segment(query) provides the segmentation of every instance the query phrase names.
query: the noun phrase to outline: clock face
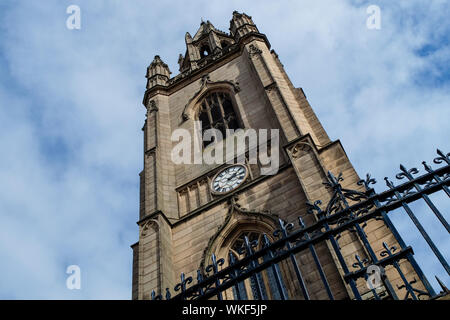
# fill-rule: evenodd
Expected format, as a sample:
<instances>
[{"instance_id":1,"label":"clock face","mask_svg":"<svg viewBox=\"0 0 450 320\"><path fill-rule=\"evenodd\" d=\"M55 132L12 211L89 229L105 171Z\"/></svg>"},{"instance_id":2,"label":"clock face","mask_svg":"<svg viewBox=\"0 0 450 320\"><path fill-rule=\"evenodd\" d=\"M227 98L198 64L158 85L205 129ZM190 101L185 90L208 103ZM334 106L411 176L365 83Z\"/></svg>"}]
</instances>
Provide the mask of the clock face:
<instances>
[{"instance_id":1,"label":"clock face","mask_svg":"<svg viewBox=\"0 0 450 320\"><path fill-rule=\"evenodd\" d=\"M223 194L231 191L235 189L239 186L244 182L248 175L247 168L243 165L234 165L224 169L218 173L215 177L212 182L212 189L213 193L218 194Z\"/></svg>"}]
</instances>

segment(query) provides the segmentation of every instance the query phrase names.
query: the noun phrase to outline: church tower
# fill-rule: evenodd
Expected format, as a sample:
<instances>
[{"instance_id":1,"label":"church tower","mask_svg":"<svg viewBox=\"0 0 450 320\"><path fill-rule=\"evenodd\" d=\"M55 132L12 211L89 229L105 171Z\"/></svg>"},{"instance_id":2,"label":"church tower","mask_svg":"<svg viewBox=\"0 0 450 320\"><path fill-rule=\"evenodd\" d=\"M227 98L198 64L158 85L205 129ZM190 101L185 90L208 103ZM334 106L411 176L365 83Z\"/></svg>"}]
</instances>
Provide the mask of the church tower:
<instances>
[{"instance_id":1,"label":"church tower","mask_svg":"<svg viewBox=\"0 0 450 320\"><path fill-rule=\"evenodd\" d=\"M238 253L244 237L260 239L262 234L272 235L280 219L289 222L302 218L306 225L312 225L317 217L308 213L307 203L320 199L326 203L332 196L325 185L328 172L344 176L343 187L355 186L359 179L339 140L331 140L313 111L302 89L291 82L276 52L272 50L268 39L258 28L249 15L234 11L230 23L229 33L218 30L208 21L202 23L194 36L185 34L186 52L178 56L179 74L171 78L169 67L156 55L147 70L147 83L143 103L147 111L143 132L144 136L144 167L140 175L139 241L133 245L133 270L132 299L149 299L152 291L164 295L167 287L172 291L182 273L195 279L198 271L208 265L212 252L219 258L226 258L230 251ZM200 141L197 145L201 154L210 153L215 144L237 138L227 134L227 129L253 129L257 132L268 128L267 146L279 155L277 167L268 174L263 174L268 165L259 159L251 159L252 150L249 146L235 163L174 163L173 151L178 142L171 139L175 130L182 129L196 139L196 122L201 124L201 134L212 127L222 133L223 137L214 136L208 141ZM315 247L335 300L352 298L352 292L345 282L342 267L328 244L324 242ZM320 276L312 266L314 262L306 254L298 256L298 263L312 299L329 299L327 293L320 282ZM363 244L349 231L341 236L339 243L344 258L350 266L354 261L355 253L364 252ZM368 238L391 243L395 240L382 221L372 221L365 229ZM285 269L284 273L285 289L290 299L303 299L301 290L290 286L289 276L296 277ZM268 283L264 298L277 299ZM276 139L270 135L270 129L278 129L279 135ZM243 288L248 298L252 298L251 288ZM223 298L234 299L230 289ZM233 153L234 149L224 151L223 158ZM378 253L383 249L381 245L373 249Z\"/></svg>"}]
</instances>

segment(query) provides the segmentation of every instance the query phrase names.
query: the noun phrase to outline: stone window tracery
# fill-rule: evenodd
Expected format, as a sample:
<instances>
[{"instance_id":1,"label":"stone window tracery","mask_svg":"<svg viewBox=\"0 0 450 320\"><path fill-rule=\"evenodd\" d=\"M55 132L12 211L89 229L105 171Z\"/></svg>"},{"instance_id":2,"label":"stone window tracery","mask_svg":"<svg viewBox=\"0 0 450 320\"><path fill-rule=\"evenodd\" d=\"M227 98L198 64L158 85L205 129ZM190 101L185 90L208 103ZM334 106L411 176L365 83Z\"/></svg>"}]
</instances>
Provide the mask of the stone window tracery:
<instances>
[{"instance_id":1,"label":"stone window tracery","mask_svg":"<svg viewBox=\"0 0 450 320\"><path fill-rule=\"evenodd\" d=\"M232 289L234 300L239 296L241 300L266 300L270 299L275 300L280 300L280 294L276 284L274 271L270 268L258 273L242 282L238 283L237 286L233 286ZM251 248L255 251L261 250L263 247L263 234L256 231L247 231L241 233L239 237L234 240L230 247L230 251L236 259L242 259L244 254L241 248L245 248L245 236L247 237L250 243L256 243L257 247ZM265 261L270 257L266 256L262 256L260 263ZM285 285L281 282L282 290L286 292ZM279 273L280 271L279 267L276 263L275 267ZM262 295L261 297L257 286L259 286Z\"/></svg>"},{"instance_id":2,"label":"stone window tracery","mask_svg":"<svg viewBox=\"0 0 450 320\"><path fill-rule=\"evenodd\" d=\"M235 130L240 128L233 104L232 100L228 93L222 92L212 92L201 101L198 116L198 120L201 121L202 127L202 135L209 129L216 129L220 131L222 135L222 139L226 137L226 130L231 129ZM215 136L209 141L203 141L203 146L206 147L212 143L220 141L220 137Z\"/></svg>"}]
</instances>

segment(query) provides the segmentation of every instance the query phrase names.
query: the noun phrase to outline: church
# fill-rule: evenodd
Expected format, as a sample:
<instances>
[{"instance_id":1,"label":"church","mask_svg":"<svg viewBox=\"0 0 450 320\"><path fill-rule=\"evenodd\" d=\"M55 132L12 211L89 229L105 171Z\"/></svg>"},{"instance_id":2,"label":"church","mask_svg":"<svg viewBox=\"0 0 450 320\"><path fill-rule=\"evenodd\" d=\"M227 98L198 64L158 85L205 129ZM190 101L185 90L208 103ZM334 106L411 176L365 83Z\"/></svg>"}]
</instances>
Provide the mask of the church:
<instances>
[{"instance_id":1,"label":"church","mask_svg":"<svg viewBox=\"0 0 450 320\"><path fill-rule=\"evenodd\" d=\"M306 226L315 224L317 217L308 213L307 203L314 203L317 199L328 200L333 196L325 184L328 171L337 177L342 172L342 188L354 188L360 180L339 140L330 139L313 110L303 90L291 82L280 59L267 38L254 23L251 16L234 11L232 15L229 32L217 30L210 21L202 22L193 37L189 32L185 34L186 52L178 56L179 72L175 77L161 57L155 56L147 70L147 82L143 102L147 111L143 131L143 147L144 165L140 175L139 241L131 246L133 251L132 299L150 299L153 290L159 295L165 295L168 287L171 291L180 281L180 274L197 279L198 270L204 270L211 262L211 257L240 259L246 240L255 243L254 251L261 248L267 236L271 242L276 241L274 234L280 221L293 222L300 217ZM308 299L354 299L354 292L344 276L348 271L342 266L354 264L356 254L362 257L384 251L383 243L396 244L396 238L383 221L371 220L364 227L363 234L374 245L368 250L355 232L345 231L339 236L339 248L342 255L337 256L330 243L323 241L314 246L315 257L307 250L295 255L295 271L286 263L278 263L276 271L282 276L274 286L274 272L269 269L222 292L223 299L279 299L281 295L290 299L304 299L306 286ZM173 158L173 131L182 129L197 138L197 123L201 124L200 134L211 128L222 135L196 142L202 153L210 152L217 145L236 138L232 130L277 130L280 136L267 135L266 142L269 155L278 157L277 169L265 174L266 162L251 157L254 146L250 145L232 161L208 163L174 163ZM354 283L363 297L371 294L363 278ZM405 275L411 276L414 272L406 260L401 263ZM393 288L400 281L398 276L392 279ZM222 157L231 157L228 149ZM315 268L318 260L321 267L319 271ZM255 294L255 285L260 289ZM382 286L379 292L387 289Z\"/></svg>"}]
</instances>

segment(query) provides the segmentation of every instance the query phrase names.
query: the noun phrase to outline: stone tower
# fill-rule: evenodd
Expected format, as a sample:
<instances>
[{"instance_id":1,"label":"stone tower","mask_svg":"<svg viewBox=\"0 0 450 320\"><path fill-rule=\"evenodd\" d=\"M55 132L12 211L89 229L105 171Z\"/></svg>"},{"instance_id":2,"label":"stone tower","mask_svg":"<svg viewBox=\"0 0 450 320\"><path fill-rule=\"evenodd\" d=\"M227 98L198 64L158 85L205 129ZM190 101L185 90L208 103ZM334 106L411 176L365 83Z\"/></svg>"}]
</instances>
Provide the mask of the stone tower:
<instances>
[{"instance_id":1,"label":"stone tower","mask_svg":"<svg viewBox=\"0 0 450 320\"><path fill-rule=\"evenodd\" d=\"M344 179L343 186L355 186L359 179L339 140L331 141L311 107L302 89L294 86L266 36L259 31L251 17L244 13L233 12L229 33L218 30L208 21L202 23L194 36L185 34L186 52L179 56L179 74L173 77L167 65L156 55L146 73L147 83L143 103L147 110L144 128L144 168L140 174L140 196L139 241L133 245L133 299L149 299L152 290L164 295L166 288L173 290L182 272L195 278L197 269L205 267L212 252L219 257L225 257L229 251L237 248L244 234L255 239L263 233L271 235L279 218L289 222L301 215L307 225L314 223L314 216L307 214L306 202L321 199L325 201L331 197L324 184L328 170L336 175L342 172ZM249 161L250 150L246 150L242 163L227 173L230 164L205 164L173 163L171 154L176 142L170 140L175 129L184 129L194 135L195 121L201 121L204 128L215 128L222 132L226 129L279 129L279 140L274 144L279 156L279 164L275 174L261 174L263 165L260 161ZM323 243L316 248L335 298L351 298L352 294L342 278L342 271L329 247ZM311 259L299 257L299 263L313 299L327 299L327 295L320 283L318 273L311 268ZM376 238L380 244L374 251L382 250L381 241L393 242L391 233L381 222L375 221L366 228L369 238ZM350 266L362 245L349 233L341 237L340 246ZM301 293L287 284L286 288L290 298L302 298ZM199 144L204 153L221 141L217 140ZM221 184L219 177L240 178L231 185ZM276 299L268 290L267 299ZM233 299L232 293L228 292L226 298ZM225 140L233 137L224 135Z\"/></svg>"}]
</instances>

